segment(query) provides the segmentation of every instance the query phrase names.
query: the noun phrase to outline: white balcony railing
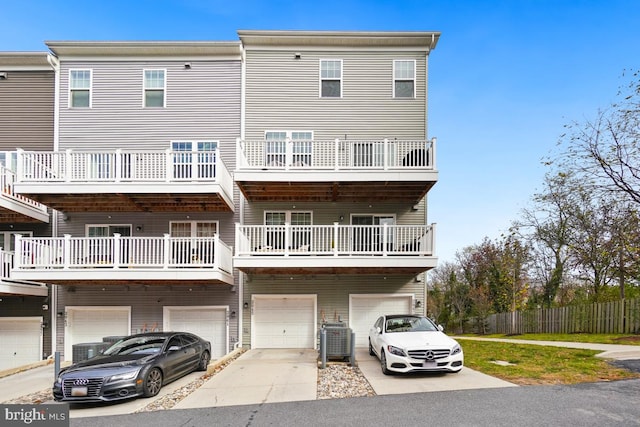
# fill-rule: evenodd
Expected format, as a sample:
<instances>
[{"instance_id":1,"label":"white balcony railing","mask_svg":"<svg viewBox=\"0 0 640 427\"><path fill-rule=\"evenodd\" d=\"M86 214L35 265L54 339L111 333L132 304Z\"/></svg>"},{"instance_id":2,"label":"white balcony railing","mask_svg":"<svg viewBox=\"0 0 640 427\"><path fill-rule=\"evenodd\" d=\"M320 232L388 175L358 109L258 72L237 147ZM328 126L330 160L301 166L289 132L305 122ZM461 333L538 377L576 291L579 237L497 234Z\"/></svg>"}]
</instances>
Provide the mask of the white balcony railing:
<instances>
[{"instance_id":1,"label":"white balcony railing","mask_svg":"<svg viewBox=\"0 0 640 427\"><path fill-rule=\"evenodd\" d=\"M38 211L44 214L47 214L47 210L46 206L36 201L15 193L14 189L14 185L16 181L16 174L12 171L3 166L0 166L0 197L4 198L13 202Z\"/></svg>"},{"instance_id":2,"label":"white balcony railing","mask_svg":"<svg viewBox=\"0 0 640 427\"><path fill-rule=\"evenodd\" d=\"M193 181L218 183L224 188L232 188L233 183L231 175L221 158L218 150L194 152L188 151L156 150L142 151L120 150L95 152L70 150L57 152L29 152L18 149L17 162L17 178L19 182L53 182L58 183L109 182L189 182Z\"/></svg>"},{"instance_id":3,"label":"white balcony railing","mask_svg":"<svg viewBox=\"0 0 640 427\"><path fill-rule=\"evenodd\" d=\"M237 170L265 169L270 170L360 170L364 169L381 170L435 170L435 148L436 138L429 140L365 140L357 141L336 139L332 141L309 140L253 141L237 139Z\"/></svg>"},{"instance_id":4,"label":"white balcony railing","mask_svg":"<svg viewBox=\"0 0 640 427\"><path fill-rule=\"evenodd\" d=\"M211 237L183 238L171 237L167 234L162 237L127 237L115 234L111 237L74 237L67 235L61 238L26 238L18 235L16 239L17 254L14 265L15 270L50 269L76 269L109 268L115 269L126 268L168 269L177 268L199 268L206 267L232 274L232 249L219 239L218 235Z\"/></svg>"},{"instance_id":5,"label":"white balcony railing","mask_svg":"<svg viewBox=\"0 0 640 427\"><path fill-rule=\"evenodd\" d=\"M341 225L336 223L332 225L244 225L236 224L236 256L254 256L277 255L289 256L300 255L322 255L343 256L376 255L433 256L435 225L414 226L406 225Z\"/></svg>"},{"instance_id":6,"label":"white balcony railing","mask_svg":"<svg viewBox=\"0 0 640 427\"><path fill-rule=\"evenodd\" d=\"M7 279L11 278L10 274L14 261L14 254L10 252L5 251L0 248L0 280Z\"/></svg>"}]
</instances>

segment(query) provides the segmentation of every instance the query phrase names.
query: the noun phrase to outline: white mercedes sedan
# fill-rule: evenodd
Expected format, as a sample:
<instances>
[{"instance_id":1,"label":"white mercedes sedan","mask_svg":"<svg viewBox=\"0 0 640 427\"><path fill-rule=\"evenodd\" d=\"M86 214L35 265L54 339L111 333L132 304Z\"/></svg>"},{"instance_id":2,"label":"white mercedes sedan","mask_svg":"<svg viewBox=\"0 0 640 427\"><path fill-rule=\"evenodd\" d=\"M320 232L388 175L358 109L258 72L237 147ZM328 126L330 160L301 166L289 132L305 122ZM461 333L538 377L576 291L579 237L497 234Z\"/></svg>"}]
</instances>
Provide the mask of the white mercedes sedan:
<instances>
[{"instance_id":1,"label":"white mercedes sedan","mask_svg":"<svg viewBox=\"0 0 640 427\"><path fill-rule=\"evenodd\" d=\"M386 376L392 373L423 372L458 372L462 369L464 360L462 348L459 343L442 332L442 327L435 324L427 317L416 315L386 315L379 318L369 332L369 351L370 355L379 357L382 371Z\"/></svg>"}]
</instances>

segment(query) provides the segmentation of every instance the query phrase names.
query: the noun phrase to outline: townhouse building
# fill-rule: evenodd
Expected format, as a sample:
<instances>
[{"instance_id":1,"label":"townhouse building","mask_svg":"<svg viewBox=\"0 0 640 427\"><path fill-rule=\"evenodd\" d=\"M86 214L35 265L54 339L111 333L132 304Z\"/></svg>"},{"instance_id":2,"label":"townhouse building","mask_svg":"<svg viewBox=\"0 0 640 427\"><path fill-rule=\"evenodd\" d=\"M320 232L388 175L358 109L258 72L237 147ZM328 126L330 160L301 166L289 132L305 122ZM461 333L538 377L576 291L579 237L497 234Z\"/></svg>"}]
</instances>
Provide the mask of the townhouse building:
<instances>
[{"instance_id":1,"label":"townhouse building","mask_svg":"<svg viewBox=\"0 0 640 427\"><path fill-rule=\"evenodd\" d=\"M367 346L369 329L383 312L423 313L426 289L424 272L436 266L433 225L427 223L427 193L437 180L434 140L427 137L427 87L428 55L438 42L439 33L239 31L245 57L243 133L238 141L235 180L244 197L243 222L236 227L234 265L243 279L243 343L254 347L315 348L320 324L342 322L356 332L356 346Z\"/></svg>"},{"instance_id":2,"label":"townhouse building","mask_svg":"<svg viewBox=\"0 0 640 427\"><path fill-rule=\"evenodd\" d=\"M8 369L38 361L51 352L50 315L48 289L45 284L24 280L18 280L12 275L15 253L15 236L19 234L26 236L51 236L51 228L49 212L46 206L19 194L15 190L15 180L16 148L20 147L28 150L52 150L54 138L54 71L51 61L52 57L46 52L1 52L0 57L0 343L0 370Z\"/></svg>"},{"instance_id":3,"label":"townhouse building","mask_svg":"<svg viewBox=\"0 0 640 427\"><path fill-rule=\"evenodd\" d=\"M55 65L55 130L51 147L15 146L15 193L51 209L50 227L37 234L19 233L15 240L15 261L10 273L17 280L51 284L51 351L59 351L70 361L76 345L151 330L189 330L211 341L214 359L241 345L248 348L316 348L321 324L342 322L356 332L356 346L366 346L368 329L380 314L392 312L425 313L426 271L436 266L434 225L428 222L428 192L437 181L435 140L427 134L428 58L439 38L438 32L362 32L238 31L239 42L47 42Z\"/></svg>"},{"instance_id":4,"label":"townhouse building","mask_svg":"<svg viewBox=\"0 0 640 427\"><path fill-rule=\"evenodd\" d=\"M211 341L213 358L226 354L237 340L238 299L232 265L232 247L238 192L234 190L231 172L235 161L235 141L240 132L241 78L240 44L236 42L50 42L46 44L58 61L56 72L56 136L53 150L46 152L18 150L16 191L53 209L56 233L48 238L24 237L17 239L20 254L13 274L20 279L52 283L56 304L54 322L56 349L70 361L75 344L97 342L138 332L161 330L189 330Z\"/></svg>"}]
</instances>

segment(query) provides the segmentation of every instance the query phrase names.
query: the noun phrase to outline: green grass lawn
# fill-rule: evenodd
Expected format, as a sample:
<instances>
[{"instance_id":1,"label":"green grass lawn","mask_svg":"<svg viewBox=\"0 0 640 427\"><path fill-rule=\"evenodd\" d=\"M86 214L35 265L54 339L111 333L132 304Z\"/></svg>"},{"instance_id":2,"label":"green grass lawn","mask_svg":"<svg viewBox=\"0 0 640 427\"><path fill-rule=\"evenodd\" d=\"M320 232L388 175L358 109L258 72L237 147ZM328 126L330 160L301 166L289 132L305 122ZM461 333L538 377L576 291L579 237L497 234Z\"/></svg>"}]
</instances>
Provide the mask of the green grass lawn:
<instances>
[{"instance_id":1,"label":"green grass lawn","mask_svg":"<svg viewBox=\"0 0 640 427\"><path fill-rule=\"evenodd\" d=\"M636 345L640 345L640 335L618 334L597 334L575 333L573 334L527 334L507 335L503 334L481 335L466 335L469 336L476 336L484 338L519 339L524 340L547 341L557 341L580 342L592 343L613 344Z\"/></svg>"},{"instance_id":2,"label":"green grass lawn","mask_svg":"<svg viewBox=\"0 0 640 427\"><path fill-rule=\"evenodd\" d=\"M612 366L604 359L594 357L600 351L545 346L498 342L465 340L462 336L459 341L463 348L465 360L465 366L492 376L520 385L547 384L572 384L586 382L608 381L633 378L640 378L640 374ZM524 335L512 338L534 339ZM585 342L605 342L595 338L586 338L595 340ZM563 341L578 341L564 336ZM546 334L541 340L550 340Z\"/></svg>"}]
</instances>

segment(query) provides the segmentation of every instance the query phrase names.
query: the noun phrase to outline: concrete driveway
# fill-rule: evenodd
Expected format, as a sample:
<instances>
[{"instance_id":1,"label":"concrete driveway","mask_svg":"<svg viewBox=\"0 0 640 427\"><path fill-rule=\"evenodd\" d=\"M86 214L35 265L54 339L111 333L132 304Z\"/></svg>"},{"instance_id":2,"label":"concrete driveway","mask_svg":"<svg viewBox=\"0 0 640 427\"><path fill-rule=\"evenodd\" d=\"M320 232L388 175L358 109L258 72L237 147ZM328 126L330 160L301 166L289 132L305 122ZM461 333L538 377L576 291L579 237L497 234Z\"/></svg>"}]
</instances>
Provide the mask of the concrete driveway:
<instances>
[{"instance_id":1,"label":"concrete driveway","mask_svg":"<svg viewBox=\"0 0 640 427\"><path fill-rule=\"evenodd\" d=\"M507 387L516 387L515 384L475 371L465 367L458 373L422 373L399 375L384 375L381 370L379 359L374 356L370 356L366 348L358 348L356 352L356 360L359 368L375 391L377 395L399 394L472 389Z\"/></svg>"},{"instance_id":2,"label":"concrete driveway","mask_svg":"<svg viewBox=\"0 0 640 427\"><path fill-rule=\"evenodd\" d=\"M311 400L317 400L318 363L316 350L306 349L253 349L247 351L174 406L174 409L186 409ZM436 374L383 375L377 358L369 355L366 348L356 349L356 360L360 369L374 390L379 395L485 388L514 387L511 383L465 368L458 374ZM195 372L163 387L156 399L139 398L111 404L70 404L70 417L74 418L129 414L139 411L154 401L170 394L181 387L199 378L203 373ZM49 365L5 377L0 379L0 389L4 390L1 402L52 387L54 366Z\"/></svg>"},{"instance_id":3,"label":"concrete driveway","mask_svg":"<svg viewBox=\"0 0 640 427\"><path fill-rule=\"evenodd\" d=\"M194 392L178 403L174 408L180 409L240 405L309 400L315 400L317 392L317 351L309 349L254 349L246 352L206 382Z\"/></svg>"}]
</instances>

